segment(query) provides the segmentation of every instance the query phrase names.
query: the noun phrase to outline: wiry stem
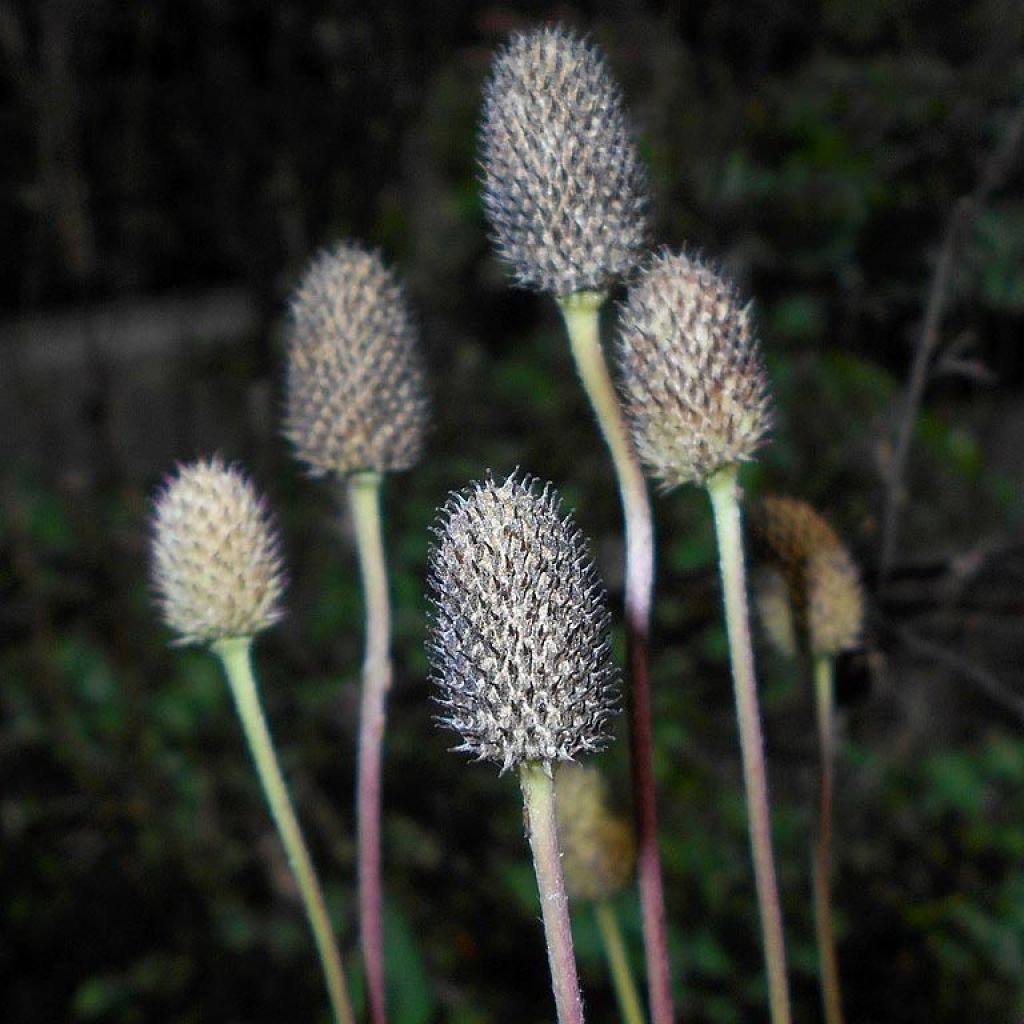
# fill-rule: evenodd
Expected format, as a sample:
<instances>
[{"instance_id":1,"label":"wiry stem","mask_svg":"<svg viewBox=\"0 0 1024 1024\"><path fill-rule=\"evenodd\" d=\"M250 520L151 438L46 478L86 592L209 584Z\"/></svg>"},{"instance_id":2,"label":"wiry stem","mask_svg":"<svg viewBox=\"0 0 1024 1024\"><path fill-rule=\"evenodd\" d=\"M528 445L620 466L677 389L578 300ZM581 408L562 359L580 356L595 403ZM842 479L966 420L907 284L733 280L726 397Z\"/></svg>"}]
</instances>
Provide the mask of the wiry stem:
<instances>
[{"instance_id":1,"label":"wiry stem","mask_svg":"<svg viewBox=\"0 0 1024 1024\"><path fill-rule=\"evenodd\" d=\"M628 695L634 809L637 837L637 867L646 957L648 989L653 1024L673 1024L674 1016L661 867L657 841L657 820L652 751L653 746L647 657L654 572L654 547L653 524L646 483L629 438L616 393L604 359L599 337L599 312L606 296L602 293L581 292L559 300L576 365L612 457L624 512L626 541L626 591L625 595Z\"/></svg>"},{"instance_id":2,"label":"wiry stem","mask_svg":"<svg viewBox=\"0 0 1024 1024\"><path fill-rule=\"evenodd\" d=\"M790 1008L781 911L772 849L766 772L750 635L744 552L741 529L736 467L732 466L719 471L708 480L707 487L713 508L718 547L748 811L749 828L769 985L772 1024L790 1024Z\"/></svg>"},{"instance_id":3,"label":"wiry stem","mask_svg":"<svg viewBox=\"0 0 1024 1024\"><path fill-rule=\"evenodd\" d=\"M831 826L834 752L834 735L833 658L827 655L820 655L814 661L816 703L821 763L817 832L814 850L813 875L814 903L823 1005L826 1024L842 1024L843 1020L839 978L834 937L831 894Z\"/></svg>"},{"instance_id":4,"label":"wiry stem","mask_svg":"<svg viewBox=\"0 0 1024 1024\"><path fill-rule=\"evenodd\" d=\"M215 643L212 648L221 660L258 775L303 901L324 972L335 1021L339 1024L355 1024L345 984L343 969L318 880L302 835L277 759L264 717L251 664L251 638L232 638Z\"/></svg>"},{"instance_id":5,"label":"wiry stem","mask_svg":"<svg viewBox=\"0 0 1024 1024\"><path fill-rule=\"evenodd\" d=\"M619 923L612 904L607 900L600 900L594 903L595 915L604 946L623 1024L644 1024L643 1011L629 962Z\"/></svg>"},{"instance_id":6,"label":"wiry stem","mask_svg":"<svg viewBox=\"0 0 1024 1024\"><path fill-rule=\"evenodd\" d=\"M556 824L553 780L547 769L539 762L525 762L520 767L520 781L525 805L527 833L532 852L537 880L557 1014L558 1024L583 1024L583 1013L574 952L567 898L561 866Z\"/></svg>"},{"instance_id":7,"label":"wiry stem","mask_svg":"<svg viewBox=\"0 0 1024 1024\"><path fill-rule=\"evenodd\" d=\"M390 641L390 612L380 510L380 476L375 472L361 472L350 476L348 487L364 596L366 629L360 716L356 798L358 829L358 894L360 913L360 934L372 1024L386 1022L382 924L381 842L381 778L386 696L391 684Z\"/></svg>"}]
</instances>

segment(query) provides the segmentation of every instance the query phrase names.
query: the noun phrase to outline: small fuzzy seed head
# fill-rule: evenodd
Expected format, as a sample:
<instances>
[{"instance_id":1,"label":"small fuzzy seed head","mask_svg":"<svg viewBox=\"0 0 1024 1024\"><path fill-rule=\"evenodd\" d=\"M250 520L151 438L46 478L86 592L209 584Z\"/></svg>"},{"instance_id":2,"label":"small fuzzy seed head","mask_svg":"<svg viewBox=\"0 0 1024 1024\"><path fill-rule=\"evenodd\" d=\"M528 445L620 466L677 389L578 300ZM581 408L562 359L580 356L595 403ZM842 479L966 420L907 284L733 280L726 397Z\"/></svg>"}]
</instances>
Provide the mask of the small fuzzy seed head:
<instances>
[{"instance_id":1,"label":"small fuzzy seed head","mask_svg":"<svg viewBox=\"0 0 1024 1024\"><path fill-rule=\"evenodd\" d=\"M316 476L332 473L343 475L364 470L381 472L405 470L415 464L421 456L429 409L419 340L404 289L377 253L345 241L321 252L311 263L292 298L287 370L285 434L294 445L297 455Z\"/></svg>"},{"instance_id":2,"label":"small fuzzy seed head","mask_svg":"<svg viewBox=\"0 0 1024 1024\"><path fill-rule=\"evenodd\" d=\"M557 827L562 857L562 865L568 896L577 901L592 901L608 898L624 888L631 879L635 864L635 842L632 829L627 821L611 813L607 804L607 787L598 770L594 766L572 763L559 766L555 774Z\"/></svg>"},{"instance_id":3,"label":"small fuzzy seed head","mask_svg":"<svg viewBox=\"0 0 1024 1024\"><path fill-rule=\"evenodd\" d=\"M786 658L795 658L799 649L789 587L785 576L777 567L764 565L753 571L751 588L758 617L764 633L771 646Z\"/></svg>"},{"instance_id":4,"label":"small fuzzy seed head","mask_svg":"<svg viewBox=\"0 0 1024 1024\"><path fill-rule=\"evenodd\" d=\"M433 614L428 645L442 709L438 722L463 736L458 749L501 764L502 772L529 760L549 765L604 746L609 720L617 706L617 674L610 657L609 616L605 592L583 538L570 517L562 515L558 495L549 485L540 490L537 480L514 473L500 484L490 479L451 496L439 515L429 573Z\"/></svg>"},{"instance_id":5,"label":"small fuzzy seed head","mask_svg":"<svg viewBox=\"0 0 1024 1024\"><path fill-rule=\"evenodd\" d=\"M481 129L484 206L497 250L521 287L562 297L581 291L601 291L632 271L640 259L647 237L647 182L621 96L599 49L572 31L557 25L515 35L495 59L485 87Z\"/></svg>"},{"instance_id":6,"label":"small fuzzy seed head","mask_svg":"<svg viewBox=\"0 0 1024 1024\"><path fill-rule=\"evenodd\" d=\"M651 259L629 292L620 317L618 351L622 394L633 440L641 460L666 487L692 482L703 485L716 471L751 459L766 439L772 421L767 379L748 304L742 304L734 287L698 259L663 249Z\"/></svg>"},{"instance_id":7,"label":"small fuzzy seed head","mask_svg":"<svg viewBox=\"0 0 1024 1024\"><path fill-rule=\"evenodd\" d=\"M179 644L209 644L227 638L250 637L279 621L284 582L278 539L265 506L242 471L215 457L179 467L175 474L168 477L156 499L152 519L152 578L163 619L177 635Z\"/></svg>"},{"instance_id":8,"label":"small fuzzy seed head","mask_svg":"<svg viewBox=\"0 0 1024 1024\"><path fill-rule=\"evenodd\" d=\"M863 594L856 566L845 549L840 547L818 551L809 558L806 572L807 582L807 634L810 651L813 656L835 655L841 652L855 649L860 645L864 619Z\"/></svg>"}]
</instances>

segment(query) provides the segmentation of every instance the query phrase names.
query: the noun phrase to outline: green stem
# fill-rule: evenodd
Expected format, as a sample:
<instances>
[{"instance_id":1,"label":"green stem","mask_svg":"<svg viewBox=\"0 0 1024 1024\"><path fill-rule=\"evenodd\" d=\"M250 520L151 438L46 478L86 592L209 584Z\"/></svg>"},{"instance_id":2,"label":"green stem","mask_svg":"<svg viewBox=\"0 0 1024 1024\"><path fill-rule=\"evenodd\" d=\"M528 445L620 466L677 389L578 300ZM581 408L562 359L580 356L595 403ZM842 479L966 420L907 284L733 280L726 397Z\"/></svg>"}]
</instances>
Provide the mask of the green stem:
<instances>
[{"instance_id":1,"label":"green stem","mask_svg":"<svg viewBox=\"0 0 1024 1024\"><path fill-rule=\"evenodd\" d=\"M772 849L766 772L751 643L736 466L729 466L712 475L707 482L715 520L743 768L755 878L760 911L763 945L768 975L772 1024L790 1024L790 1008L781 910Z\"/></svg>"},{"instance_id":2,"label":"green stem","mask_svg":"<svg viewBox=\"0 0 1024 1024\"><path fill-rule=\"evenodd\" d=\"M624 1024L643 1024L644 1020L643 1012L618 920L613 907L608 900L600 900L594 903L594 912L607 957L612 980Z\"/></svg>"},{"instance_id":3,"label":"green stem","mask_svg":"<svg viewBox=\"0 0 1024 1024\"><path fill-rule=\"evenodd\" d=\"M211 649L221 660L258 775L302 898L324 972L335 1021L339 1024L355 1024L345 984L343 969L319 883L294 812L266 724L251 663L251 637L225 639L214 644Z\"/></svg>"},{"instance_id":4,"label":"green stem","mask_svg":"<svg viewBox=\"0 0 1024 1024\"><path fill-rule=\"evenodd\" d=\"M814 662L815 692L821 763L817 835L814 849L813 880L815 917L825 1024L842 1024L843 1018L832 914L831 887L831 828L834 754L834 733L833 658L828 655L818 655Z\"/></svg>"},{"instance_id":5,"label":"green stem","mask_svg":"<svg viewBox=\"0 0 1024 1024\"><path fill-rule=\"evenodd\" d=\"M561 866L556 824L553 780L547 768L538 762L525 762L520 767L519 773L524 802L527 832L532 852L539 893L554 996L559 1024L583 1024L583 1013L574 952L567 898Z\"/></svg>"},{"instance_id":6,"label":"green stem","mask_svg":"<svg viewBox=\"0 0 1024 1024\"><path fill-rule=\"evenodd\" d=\"M624 513L626 545L625 570L625 597L629 720L634 810L637 838L637 872L644 936L649 1000L654 1024L673 1024L674 1016L661 864L657 842L657 817L653 765L653 745L648 668L649 625L654 577L654 543L653 522L645 479L628 435L626 425L600 343L599 314L606 295L596 292L582 292L558 299L577 368L612 458Z\"/></svg>"}]
</instances>

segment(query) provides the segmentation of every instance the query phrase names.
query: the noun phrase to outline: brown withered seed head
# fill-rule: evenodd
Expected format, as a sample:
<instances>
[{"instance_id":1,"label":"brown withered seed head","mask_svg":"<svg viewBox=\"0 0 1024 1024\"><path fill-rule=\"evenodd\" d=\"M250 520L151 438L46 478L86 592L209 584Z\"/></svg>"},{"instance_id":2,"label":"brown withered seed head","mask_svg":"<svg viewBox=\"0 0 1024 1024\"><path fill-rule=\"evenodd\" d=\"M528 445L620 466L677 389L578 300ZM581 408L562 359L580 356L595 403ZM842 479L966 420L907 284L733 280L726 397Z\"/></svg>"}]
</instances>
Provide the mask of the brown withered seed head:
<instances>
[{"instance_id":1,"label":"brown withered seed head","mask_svg":"<svg viewBox=\"0 0 1024 1024\"><path fill-rule=\"evenodd\" d=\"M495 58L485 87L481 129L484 206L497 250L521 287L562 297L581 291L600 291L631 272L639 261L647 236L647 183L620 92L599 49L567 28L548 26L514 36Z\"/></svg>"},{"instance_id":2,"label":"brown withered seed head","mask_svg":"<svg viewBox=\"0 0 1024 1024\"><path fill-rule=\"evenodd\" d=\"M621 389L633 440L640 457L651 473L667 487L689 482L704 484L716 471L751 459L765 440L772 421L767 379L748 304L742 304L734 287L698 259L664 249L650 260L629 292L620 316L618 349Z\"/></svg>"},{"instance_id":3,"label":"brown withered seed head","mask_svg":"<svg viewBox=\"0 0 1024 1024\"><path fill-rule=\"evenodd\" d=\"M617 674L610 657L609 618L606 596L583 537L569 516L563 517L556 492L549 485L539 490L536 479L512 473L503 483L488 480L451 495L439 516L428 576L433 612L428 645L441 708L440 723L463 736L458 749L501 764L503 772L529 760L549 765L604 746L609 718L617 708Z\"/></svg>"},{"instance_id":4,"label":"brown withered seed head","mask_svg":"<svg viewBox=\"0 0 1024 1024\"><path fill-rule=\"evenodd\" d=\"M280 604L284 583L278 540L264 504L243 472L215 457L179 467L176 473L168 478L155 501L152 522L152 577L163 618L182 644L209 644L226 638L250 637L276 623L283 615Z\"/></svg>"},{"instance_id":5,"label":"brown withered seed head","mask_svg":"<svg viewBox=\"0 0 1024 1024\"><path fill-rule=\"evenodd\" d=\"M287 369L285 433L314 475L333 473L344 475L363 470L382 472L404 470L415 464L421 455L429 408L419 341L404 289L377 253L345 241L321 252L313 261L292 297Z\"/></svg>"},{"instance_id":6,"label":"brown withered seed head","mask_svg":"<svg viewBox=\"0 0 1024 1024\"><path fill-rule=\"evenodd\" d=\"M607 804L607 787L598 770L593 766L570 763L560 765L555 774L557 827L562 856L562 867L568 894L573 900L590 901L608 898L625 887L631 879L635 864L635 840L630 824L610 811Z\"/></svg>"}]
</instances>

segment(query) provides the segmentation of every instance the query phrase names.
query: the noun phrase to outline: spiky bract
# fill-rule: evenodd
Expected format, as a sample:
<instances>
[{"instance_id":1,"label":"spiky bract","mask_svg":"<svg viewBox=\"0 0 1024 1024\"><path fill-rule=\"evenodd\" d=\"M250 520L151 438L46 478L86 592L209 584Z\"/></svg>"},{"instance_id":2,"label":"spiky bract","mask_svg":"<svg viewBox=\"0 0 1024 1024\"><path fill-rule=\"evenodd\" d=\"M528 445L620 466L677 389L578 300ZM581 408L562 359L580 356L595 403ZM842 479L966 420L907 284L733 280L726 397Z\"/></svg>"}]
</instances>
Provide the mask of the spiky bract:
<instances>
[{"instance_id":1,"label":"spiky bract","mask_svg":"<svg viewBox=\"0 0 1024 1024\"><path fill-rule=\"evenodd\" d=\"M365 470L380 472L406 470L420 459L429 408L418 335L403 286L377 253L344 241L319 253L307 270L291 300L291 325L288 348L285 434L314 475L333 473L343 475Z\"/></svg>"},{"instance_id":2,"label":"spiky bract","mask_svg":"<svg viewBox=\"0 0 1024 1024\"><path fill-rule=\"evenodd\" d=\"M637 453L653 475L668 487L689 482L704 484L716 471L751 459L766 438L772 421L767 379L748 304L742 304L734 287L697 258L663 249L650 260L630 290L620 316L618 351L623 399Z\"/></svg>"},{"instance_id":3,"label":"spiky bract","mask_svg":"<svg viewBox=\"0 0 1024 1024\"><path fill-rule=\"evenodd\" d=\"M439 517L429 571L433 611L429 642L433 679L440 691L440 722L463 736L458 749L501 764L503 772L528 760L549 764L600 748L606 742L608 721L617 706L617 674L610 657L609 618L606 595L582 535L569 516L561 515L559 497L549 485L540 490L536 479L512 473L502 484L489 479L450 496Z\"/></svg>"},{"instance_id":4,"label":"spiky bract","mask_svg":"<svg viewBox=\"0 0 1024 1024\"><path fill-rule=\"evenodd\" d=\"M264 504L243 472L215 457L179 467L175 475L169 476L155 501L152 523L152 577L163 618L182 644L207 644L228 638L252 636L276 623L283 614L280 604L284 582L278 539Z\"/></svg>"},{"instance_id":5,"label":"spiky bract","mask_svg":"<svg viewBox=\"0 0 1024 1024\"><path fill-rule=\"evenodd\" d=\"M496 56L485 88L481 130L484 205L497 249L520 286L561 297L580 291L600 291L632 271L640 258L647 237L646 180L620 93L598 48L572 31L556 25L516 35Z\"/></svg>"}]
</instances>

